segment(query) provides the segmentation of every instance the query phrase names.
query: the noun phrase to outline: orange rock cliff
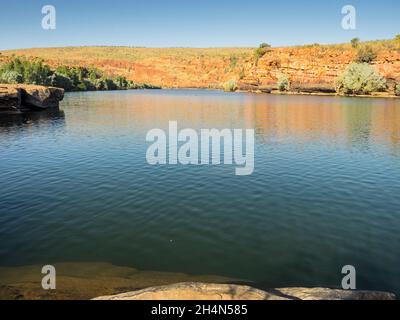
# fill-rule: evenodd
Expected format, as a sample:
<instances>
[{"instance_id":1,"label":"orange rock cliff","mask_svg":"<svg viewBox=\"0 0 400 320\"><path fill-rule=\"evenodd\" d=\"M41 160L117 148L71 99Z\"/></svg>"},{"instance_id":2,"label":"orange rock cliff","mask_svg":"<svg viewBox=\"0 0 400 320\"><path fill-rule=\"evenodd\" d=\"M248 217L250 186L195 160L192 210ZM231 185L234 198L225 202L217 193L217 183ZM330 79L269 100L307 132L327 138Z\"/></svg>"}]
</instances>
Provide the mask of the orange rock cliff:
<instances>
[{"instance_id":1,"label":"orange rock cliff","mask_svg":"<svg viewBox=\"0 0 400 320\"><path fill-rule=\"evenodd\" d=\"M257 61L254 56L254 48L211 48L205 49L183 48L164 48L98 47L79 47L32 49L3 51L0 56L4 60L13 55L31 57L38 57L54 67L59 65L82 66L94 66L110 75L123 75L136 82L148 83L166 88L221 88L225 81L234 80L244 86L275 86L279 75L287 74L294 86L334 88L336 79L355 58L358 49L353 49L349 43L340 45L316 45L280 48L273 48ZM381 74L388 80L389 90L393 89L396 83L400 83L400 47L390 42L377 42L376 47L377 57L372 63Z\"/></svg>"}]
</instances>

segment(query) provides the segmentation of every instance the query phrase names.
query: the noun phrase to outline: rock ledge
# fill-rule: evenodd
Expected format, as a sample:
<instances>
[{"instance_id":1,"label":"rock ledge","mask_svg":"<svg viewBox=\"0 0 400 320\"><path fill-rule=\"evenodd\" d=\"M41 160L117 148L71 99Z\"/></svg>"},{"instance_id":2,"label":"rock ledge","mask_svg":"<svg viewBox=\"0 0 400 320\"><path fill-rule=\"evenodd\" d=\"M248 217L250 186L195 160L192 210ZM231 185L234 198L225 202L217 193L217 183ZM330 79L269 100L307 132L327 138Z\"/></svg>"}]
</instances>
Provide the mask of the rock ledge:
<instances>
[{"instance_id":1,"label":"rock ledge","mask_svg":"<svg viewBox=\"0 0 400 320\"><path fill-rule=\"evenodd\" d=\"M180 283L172 285L153 287L137 291L110 296L97 297L93 300L395 300L396 298L394 294L384 292L368 291L351 291L322 288L293 288L273 289L264 291L247 286L240 285L222 284L190 283Z\"/></svg>"},{"instance_id":2,"label":"rock ledge","mask_svg":"<svg viewBox=\"0 0 400 320\"><path fill-rule=\"evenodd\" d=\"M64 98L64 90L60 88L30 85L17 84L19 85L0 84L0 113L16 113L16 114L32 110L33 109L59 108L59 102Z\"/></svg>"}]
</instances>

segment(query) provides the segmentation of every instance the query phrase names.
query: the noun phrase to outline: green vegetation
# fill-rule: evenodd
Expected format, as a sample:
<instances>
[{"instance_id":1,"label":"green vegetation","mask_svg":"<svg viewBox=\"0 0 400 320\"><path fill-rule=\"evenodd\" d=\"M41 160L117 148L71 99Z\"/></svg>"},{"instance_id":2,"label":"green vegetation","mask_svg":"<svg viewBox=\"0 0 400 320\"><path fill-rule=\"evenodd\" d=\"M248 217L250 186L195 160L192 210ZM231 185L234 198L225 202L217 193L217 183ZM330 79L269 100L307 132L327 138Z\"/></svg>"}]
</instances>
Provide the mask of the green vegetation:
<instances>
[{"instance_id":1,"label":"green vegetation","mask_svg":"<svg viewBox=\"0 0 400 320\"><path fill-rule=\"evenodd\" d=\"M237 65L238 59L236 55L231 55L230 58L230 69L233 70Z\"/></svg>"},{"instance_id":2,"label":"green vegetation","mask_svg":"<svg viewBox=\"0 0 400 320\"><path fill-rule=\"evenodd\" d=\"M225 83L224 83L223 87L225 92L235 92L238 88L236 81L232 80L229 81Z\"/></svg>"},{"instance_id":3,"label":"green vegetation","mask_svg":"<svg viewBox=\"0 0 400 320\"><path fill-rule=\"evenodd\" d=\"M244 79L246 75L245 76L245 72L244 68L242 68L239 74L239 78L240 80Z\"/></svg>"},{"instance_id":4,"label":"green vegetation","mask_svg":"<svg viewBox=\"0 0 400 320\"><path fill-rule=\"evenodd\" d=\"M370 46L369 45L366 45L359 47L355 61L355 62L360 63L370 63L377 58L377 51Z\"/></svg>"},{"instance_id":5,"label":"green vegetation","mask_svg":"<svg viewBox=\"0 0 400 320\"><path fill-rule=\"evenodd\" d=\"M15 84L22 83L23 81L23 77L17 72L9 70L7 70L0 74L0 83Z\"/></svg>"},{"instance_id":6,"label":"green vegetation","mask_svg":"<svg viewBox=\"0 0 400 320\"><path fill-rule=\"evenodd\" d=\"M52 73L49 66L43 64L41 60L31 62L26 60L22 60L18 58L16 58L5 65L4 64L0 70L0 77L3 82L14 84L17 83L40 84L48 84L49 80L48 78L52 75Z\"/></svg>"},{"instance_id":7,"label":"green vegetation","mask_svg":"<svg viewBox=\"0 0 400 320\"><path fill-rule=\"evenodd\" d=\"M399 48L400 50L400 34L396 35L394 39L394 43L398 50Z\"/></svg>"},{"instance_id":8,"label":"green vegetation","mask_svg":"<svg viewBox=\"0 0 400 320\"><path fill-rule=\"evenodd\" d=\"M352 63L339 78L337 81L337 92L347 94L369 94L373 92L382 91L386 89L386 81L373 67L366 63Z\"/></svg>"},{"instance_id":9,"label":"green vegetation","mask_svg":"<svg viewBox=\"0 0 400 320\"><path fill-rule=\"evenodd\" d=\"M290 80L288 76L286 75L281 75L278 79L278 83L277 83L279 91L286 92L290 90Z\"/></svg>"},{"instance_id":10,"label":"green vegetation","mask_svg":"<svg viewBox=\"0 0 400 320\"><path fill-rule=\"evenodd\" d=\"M270 45L266 43L262 43L255 51L255 58L257 62L261 57L262 57L268 52L271 50L271 45Z\"/></svg>"},{"instance_id":11,"label":"green vegetation","mask_svg":"<svg viewBox=\"0 0 400 320\"><path fill-rule=\"evenodd\" d=\"M395 92L396 96L400 96L400 84L397 84L395 87Z\"/></svg>"},{"instance_id":12,"label":"green vegetation","mask_svg":"<svg viewBox=\"0 0 400 320\"><path fill-rule=\"evenodd\" d=\"M360 39L358 38L354 38L351 40L351 44L353 48L358 48L358 47L360 43Z\"/></svg>"},{"instance_id":13,"label":"green vegetation","mask_svg":"<svg viewBox=\"0 0 400 320\"><path fill-rule=\"evenodd\" d=\"M22 83L36 85L52 86L62 88L68 91L86 91L105 90L142 89L148 89L159 88L154 86L143 84L137 84L131 81L128 81L125 77L119 76L112 78L105 77L102 72L95 68L77 67L60 66L53 70L41 60L35 60L31 61L27 59L15 58L9 62L4 64L0 69L0 82L10 84L15 84Z\"/></svg>"}]
</instances>

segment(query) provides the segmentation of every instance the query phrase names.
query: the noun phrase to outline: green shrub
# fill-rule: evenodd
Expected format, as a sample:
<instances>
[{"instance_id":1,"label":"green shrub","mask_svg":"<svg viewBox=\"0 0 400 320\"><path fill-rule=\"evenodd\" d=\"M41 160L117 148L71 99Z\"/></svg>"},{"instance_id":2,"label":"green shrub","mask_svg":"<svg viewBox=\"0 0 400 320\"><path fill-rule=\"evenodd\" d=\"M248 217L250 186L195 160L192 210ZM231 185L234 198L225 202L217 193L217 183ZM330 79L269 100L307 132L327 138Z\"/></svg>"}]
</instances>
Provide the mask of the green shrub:
<instances>
[{"instance_id":1,"label":"green shrub","mask_svg":"<svg viewBox=\"0 0 400 320\"><path fill-rule=\"evenodd\" d=\"M337 92L347 94L369 94L373 92L382 91L386 88L386 80L371 66L366 63L359 64L357 63L352 63L338 79L337 82Z\"/></svg>"},{"instance_id":2,"label":"green shrub","mask_svg":"<svg viewBox=\"0 0 400 320\"><path fill-rule=\"evenodd\" d=\"M49 66L44 64L41 60L31 61L26 60L18 58L15 59L7 63L3 66L1 70L1 74L8 72L15 72L14 75L15 77L15 73L22 77L22 83L40 85L48 85L48 78L53 74ZM21 79L18 77L18 82Z\"/></svg>"},{"instance_id":3,"label":"green shrub","mask_svg":"<svg viewBox=\"0 0 400 320\"><path fill-rule=\"evenodd\" d=\"M281 75L278 79L278 83L277 83L279 91L289 91L290 89L290 80L288 76L286 75Z\"/></svg>"},{"instance_id":4,"label":"green shrub","mask_svg":"<svg viewBox=\"0 0 400 320\"><path fill-rule=\"evenodd\" d=\"M261 57L262 57L268 52L271 50L271 45L270 45L266 43L262 43L255 51L255 58L257 62Z\"/></svg>"},{"instance_id":5,"label":"green shrub","mask_svg":"<svg viewBox=\"0 0 400 320\"><path fill-rule=\"evenodd\" d=\"M115 81L114 81L116 85L119 89L127 89L129 84L126 78L121 76L117 76L119 77L116 77Z\"/></svg>"},{"instance_id":6,"label":"green shrub","mask_svg":"<svg viewBox=\"0 0 400 320\"><path fill-rule=\"evenodd\" d=\"M400 34L399 34L395 36L394 41L394 48L396 49L400 49Z\"/></svg>"},{"instance_id":7,"label":"green shrub","mask_svg":"<svg viewBox=\"0 0 400 320\"><path fill-rule=\"evenodd\" d=\"M267 43L261 43L259 47L260 48L271 48L271 45Z\"/></svg>"},{"instance_id":8,"label":"green shrub","mask_svg":"<svg viewBox=\"0 0 400 320\"><path fill-rule=\"evenodd\" d=\"M357 48L358 47L360 43L360 39L358 38L354 38L351 40L351 44L353 48Z\"/></svg>"},{"instance_id":9,"label":"green shrub","mask_svg":"<svg viewBox=\"0 0 400 320\"><path fill-rule=\"evenodd\" d=\"M7 70L0 74L0 83L11 84L18 84L23 82L23 76L15 71L13 71Z\"/></svg>"},{"instance_id":10,"label":"green shrub","mask_svg":"<svg viewBox=\"0 0 400 320\"><path fill-rule=\"evenodd\" d=\"M239 79L241 80L245 78L245 72L244 68L242 68L239 74Z\"/></svg>"},{"instance_id":11,"label":"green shrub","mask_svg":"<svg viewBox=\"0 0 400 320\"><path fill-rule=\"evenodd\" d=\"M116 84L114 83L113 79L108 78L104 78L103 80L104 82L105 90L117 90L118 88Z\"/></svg>"},{"instance_id":12,"label":"green shrub","mask_svg":"<svg viewBox=\"0 0 400 320\"><path fill-rule=\"evenodd\" d=\"M397 84L395 88L395 92L396 96L400 96L400 84Z\"/></svg>"},{"instance_id":13,"label":"green shrub","mask_svg":"<svg viewBox=\"0 0 400 320\"><path fill-rule=\"evenodd\" d=\"M9 83L20 83L41 85L58 87L70 91L112 90L121 89L157 89L158 87L146 84L136 84L122 76L117 76L115 79L103 77L102 72L95 68L60 66L55 70L51 70L49 66L45 64L40 60L31 61L17 57L5 64L0 69L0 82Z\"/></svg>"},{"instance_id":14,"label":"green shrub","mask_svg":"<svg viewBox=\"0 0 400 320\"><path fill-rule=\"evenodd\" d=\"M82 82L80 81L81 75L77 68L72 68L65 66L61 66L56 69L56 73L59 75L61 75L69 79L72 84L73 91L74 90L79 90L78 86Z\"/></svg>"},{"instance_id":15,"label":"green shrub","mask_svg":"<svg viewBox=\"0 0 400 320\"><path fill-rule=\"evenodd\" d=\"M223 86L225 92L233 92L237 90L238 88L236 81L232 80L225 82Z\"/></svg>"},{"instance_id":16,"label":"green shrub","mask_svg":"<svg viewBox=\"0 0 400 320\"><path fill-rule=\"evenodd\" d=\"M39 85L48 85L48 78L52 73L49 66L45 65L40 61L38 62L31 62L33 63L26 62L23 75L25 83Z\"/></svg>"},{"instance_id":17,"label":"green shrub","mask_svg":"<svg viewBox=\"0 0 400 320\"><path fill-rule=\"evenodd\" d=\"M76 86L76 90L81 91L87 91L87 88L85 83L83 82L81 83L80 83Z\"/></svg>"},{"instance_id":18,"label":"green shrub","mask_svg":"<svg viewBox=\"0 0 400 320\"><path fill-rule=\"evenodd\" d=\"M94 85L96 89L97 90L101 91L106 89L105 82L101 79L97 79L94 81Z\"/></svg>"},{"instance_id":19,"label":"green shrub","mask_svg":"<svg viewBox=\"0 0 400 320\"><path fill-rule=\"evenodd\" d=\"M96 87L94 83L90 80L88 79L83 80L82 82L85 86L86 87L86 91L96 91Z\"/></svg>"},{"instance_id":20,"label":"green shrub","mask_svg":"<svg viewBox=\"0 0 400 320\"><path fill-rule=\"evenodd\" d=\"M237 66L238 59L236 55L231 55L230 58L230 67L231 71L233 69Z\"/></svg>"},{"instance_id":21,"label":"green shrub","mask_svg":"<svg viewBox=\"0 0 400 320\"><path fill-rule=\"evenodd\" d=\"M370 46L366 45L359 48L357 54L355 61L355 62L360 63L370 63L377 58L377 52Z\"/></svg>"}]
</instances>

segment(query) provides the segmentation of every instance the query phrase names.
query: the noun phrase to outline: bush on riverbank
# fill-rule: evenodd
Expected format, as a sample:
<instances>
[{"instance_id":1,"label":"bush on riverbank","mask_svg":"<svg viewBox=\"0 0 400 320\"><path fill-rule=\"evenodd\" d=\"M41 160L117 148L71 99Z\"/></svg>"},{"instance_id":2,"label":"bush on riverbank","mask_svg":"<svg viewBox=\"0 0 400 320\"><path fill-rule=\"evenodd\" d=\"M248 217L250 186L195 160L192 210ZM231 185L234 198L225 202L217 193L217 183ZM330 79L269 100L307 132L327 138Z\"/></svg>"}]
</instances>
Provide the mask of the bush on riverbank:
<instances>
[{"instance_id":1,"label":"bush on riverbank","mask_svg":"<svg viewBox=\"0 0 400 320\"><path fill-rule=\"evenodd\" d=\"M352 63L338 79L336 88L338 93L351 94L369 94L375 92L382 91L386 89L386 81L373 67L366 63Z\"/></svg>"},{"instance_id":2,"label":"bush on riverbank","mask_svg":"<svg viewBox=\"0 0 400 320\"><path fill-rule=\"evenodd\" d=\"M400 96L400 84L397 84L395 88L395 92L396 96Z\"/></svg>"},{"instance_id":3,"label":"bush on riverbank","mask_svg":"<svg viewBox=\"0 0 400 320\"><path fill-rule=\"evenodd\" d=\"M224 83L223 87L225 92L235 92L238 88L236 81L232 80L229 81L225 83Z\"/></svg>"},{"instance_id":4,"label":"bush on riverbank","mask_svg":"<svg viewBox=\"0 0 400 320\"><path fill-rule=\"evenodd\" d=\"M0 83L13 84L22 83L36 85L52 86L62 88L66 91L85 91L129 89L155 89L160 87L144 84L137 84L131 81L128 81L125 77L119 76L112 78L105 77L102 72L95 68L77 67L60 66L53 70L41 60L37 60L31 61L19 58L15 58L9 62L4 64L0 69Z\"/></svg>"},{"instance_id":5,"label":"bush on riverbank","mask_svg":"<svg viewBox=\"0 0 400 320\"><path fill-rule=\"evenodd\" d=\"M290 80L288 76L286 75L281 75L278 79L278 83L277 83L279 91L284 92L286 92L290 90Z\"/></svg>"},{"instance_id":6,"label":"bush on riverbank","mask_svg":"<svg viewBox=\"0 0 400 320\"><path fill-rule=\"evenodd\" d=\"M370 63L377 58L377 53L375 49L368 45L364 45L364 46L359 47L355 61L355 62L360 63Z\"/></svg>"},{"instance_id":7,"label":"bush on riverbank","mask_svg":"<svg viewBox=\"0 0 400 320\"><path fill-rule=\"evenodd\" d=\"M8 70L0 74L0 83L13 84L18 84L23 82L23 77L18 72Z\"/></svg>"}]
</instances>

